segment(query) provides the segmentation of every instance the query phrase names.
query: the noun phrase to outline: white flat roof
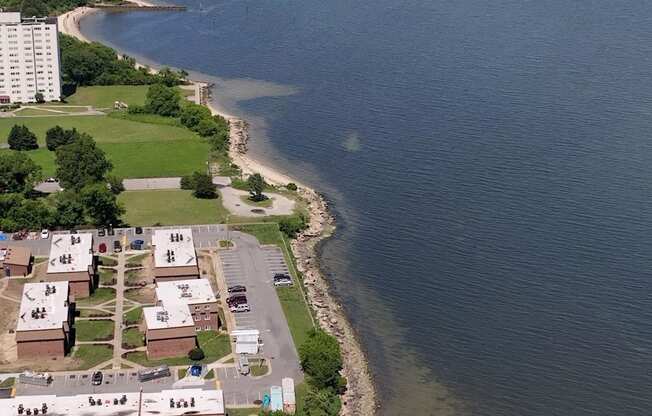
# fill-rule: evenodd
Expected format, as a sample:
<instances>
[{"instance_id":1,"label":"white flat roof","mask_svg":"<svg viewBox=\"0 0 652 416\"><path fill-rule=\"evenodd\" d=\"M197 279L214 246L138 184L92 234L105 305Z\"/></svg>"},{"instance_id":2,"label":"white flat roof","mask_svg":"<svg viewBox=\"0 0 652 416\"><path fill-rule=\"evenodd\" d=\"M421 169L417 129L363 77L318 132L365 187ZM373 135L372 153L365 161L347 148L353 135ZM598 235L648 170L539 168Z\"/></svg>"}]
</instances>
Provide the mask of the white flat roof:
<instances>
[{"instance_id":1,"label":"white flat roof","mask_svg":"<svg viewBox=\"0 0 652 416\"><path fill-rule=\"evenodd\" d=\"M69 287L67 282L60 282L28 283L24 285L16 331L44 330L61 328L64 321L68 320L68 306L67 304Z\"/></svg>"},{"instance_id":2,"label":"white flat roof","mask_svg":"<svg viewBox=\"0 0 652 416\"><path fill-rule=\"evenodd\" d=\"M92 245L93 237L91 233L83 233L79 234L53 234L48 263L48 268L47 273L57 273L87 271L92 262L93 255L92 250Z\"/></svg>"},{"instance_id":3,"label":"white flat roof","mask_svg":"<svg viewBox=\"0 0 652 416\"><path fill-rule=\"evenodd\" d=\"M143 312L145 319L147 329L161 329L185 327L190 326L194 326L195 324L187 305L181 304L172 304L170 305L150 307L143 308Z\"/></svg>"},{"instance_id":4,"label":"white flat roof","mask_svg":"<svg viewBox=\"0 0 652 416\"><path fill-rule=\"evenodd\" d=\"M176 229L170 229L154 230L152 238L152 244L154 247L154 263L155 267L176 267L197 265L197 262L193 236L191 228L178 228Z\"/></svg>"},{"instance_id":5,"label":"white flat roof","mask_svg":"<svg viewBox=\"0 0 652 416\"><path fill-rule=\"evenodd\" d=\"M22 22L21 21L21 13L19 12L0 12L0 24L5 24L9 23L13 24Z\"/></svg>"},{"instance_id":6,"label":"white flat roof","mask_svg":"<svg viewBox=\"0 0 652 416\"><path fill-rule=\"evenodd\" d=\"M18 415L18 406L22 404L24 409L39 409L39 414L41 414L44 402L47 406L47 415L86 416L135 416L139 414L139 408L141 404L138 392L124 393L83 394L73 396L58 396L52 395L30 396L22 396L6 399L0 399L0 406L3 410L3 415ZM142 415L173 416L179 416L193 412L201 414L224 414L223 390L179 389L142 394ZM94 398L96 404L92 406L88 397ZM171 398L174 402L174 408L170 407ZM126 400L121 405L120 400L125 396ZM191 399L194 399L194 406L191 406ZM181 403L180 407L176 408L176 403ZM183 402L189 404L184 408ZM98 406L98 398L102 404Z\"/></svg>"},{"instance_id":7,"label":"white flat roof","mask_svg":"<svg viewBox=\"0 0 652 416\"><path fill-rule=\"evenodd\" d=\"M211 285L208 279L189 279L191 280L160 282L157 283L156 291L157 299L165 305L176 303L188 305L203 303L211 303L217 301L212 289Z\"/></svg>"}]
</instances>

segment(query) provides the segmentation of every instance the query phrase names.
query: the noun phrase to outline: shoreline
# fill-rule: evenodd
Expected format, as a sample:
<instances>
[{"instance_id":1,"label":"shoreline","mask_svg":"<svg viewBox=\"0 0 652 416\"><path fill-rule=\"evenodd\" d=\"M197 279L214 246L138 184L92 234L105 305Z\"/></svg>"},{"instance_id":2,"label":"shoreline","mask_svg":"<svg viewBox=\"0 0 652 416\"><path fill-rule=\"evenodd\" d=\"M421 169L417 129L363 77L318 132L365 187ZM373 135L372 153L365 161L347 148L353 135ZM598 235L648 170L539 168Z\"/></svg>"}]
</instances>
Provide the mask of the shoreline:
<instances>
[{"instance_id":1,"label":"shoreline","mask_svg":"<svg viewBox=\"0 0 652 416\"><path fill-rule=\"evenodd\" d=\"M246 155L249 137L247 120L218 111L208 100L205 104L214 115L220 115L230 122L230 138L229 155L245 174L260 173L269 183L284 186L293 181L298 187L297 194L307 202L309 213L309 225L291 241L291 248L296 260L297 269L302 273L308 301L322 329L336 338L340 345L343 365L342 374L347 380L347 390L342 396L342 408L339 415L374 415L378 406L376 388L373 381L366 356L355 332L341 306L330 293L330 285L319 268L318 248L320 243L331 236L336 228L335 219L330 213L326 199L318 192L296 180ZM81 19L99 11L89 7L79 7L58 17L59 31L85 42L91 42L81 33L80 26ZM196 90L196 99L200 90L206 83L194 80L189 80ZM141 6L148 6L153 4L142 0L127 0Z\"/></svg>"}]
</instances>

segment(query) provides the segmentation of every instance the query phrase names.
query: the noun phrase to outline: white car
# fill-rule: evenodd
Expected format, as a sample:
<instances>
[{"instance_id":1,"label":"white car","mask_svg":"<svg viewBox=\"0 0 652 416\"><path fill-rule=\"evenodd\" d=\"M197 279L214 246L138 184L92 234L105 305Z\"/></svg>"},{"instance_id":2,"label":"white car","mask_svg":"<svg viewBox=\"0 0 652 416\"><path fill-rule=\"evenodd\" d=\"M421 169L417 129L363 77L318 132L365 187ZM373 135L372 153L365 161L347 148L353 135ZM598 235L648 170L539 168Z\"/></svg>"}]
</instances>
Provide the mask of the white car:
<instances>
[{"instance_id":1,"label":"white car","mask_svg":"<svg viewBox=\"0 0 652 416\"><path fill-rule=\"evenodd\" d=\"M48 239L49 237L49 231L47 229L43 229L41 232L41 239Z\"/></svg>"},{"instance_id":2,"label":"white car","mask_svg":"<svg viewBox=\"0 0 652 416\"><path fill-rule=\"evenodd\" d=\"M250 308L248 304L236 304L238 305L233 305L229 308L231 312L236 312L234 313L241 312L246 312L250 311Z\"/></svg>"}]
</instances>

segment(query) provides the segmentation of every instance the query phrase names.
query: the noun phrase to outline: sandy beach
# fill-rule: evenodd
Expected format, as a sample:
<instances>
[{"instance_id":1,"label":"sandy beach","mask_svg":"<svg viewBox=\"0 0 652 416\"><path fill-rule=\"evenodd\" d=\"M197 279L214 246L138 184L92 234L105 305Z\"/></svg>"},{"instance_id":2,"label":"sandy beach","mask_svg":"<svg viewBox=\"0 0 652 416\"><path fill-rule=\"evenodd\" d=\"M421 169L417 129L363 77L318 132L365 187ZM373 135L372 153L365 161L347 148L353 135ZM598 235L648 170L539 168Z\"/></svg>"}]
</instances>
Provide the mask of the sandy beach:
<instances>
[{"instance_id":1,"label":"sandy beach","mask_svg":"<svg viewBox=\"0 0 652 416\"><path fill-rule=\"evenodd\" d=\"M335 231L335 221L328 209L328 203L323 196L300 181L283 174L274 169L247 155L247 145L249 138L248 123L244 120L219 111L209 103L205 103L212 113L226 118L230 124L230 146L229 153L234 163L238 165L245 174L259 173L271 184L283 186L291 182L298 184L298 194L307 201L310 214L309 226L292 243L292 249L296 258L298 270L303 274L308 300L322 328L337 338L342 349L343 365L342 374L348 379L348 388L342 399L341 415L354 416L375 414L378 405L376 391L369 369L367 360L360 343L341 306L330 293L329 285L320 270L317 252L319 243L330 236ZM90 41L80 32L80 20L99 11L88 7L81 7L59 16L59 31L83 41ZM145 7L152 4L141 0L128 0L134 3ZM191 81L197 90L207 85L200 81Z\"/></svg>"}]
</instances>

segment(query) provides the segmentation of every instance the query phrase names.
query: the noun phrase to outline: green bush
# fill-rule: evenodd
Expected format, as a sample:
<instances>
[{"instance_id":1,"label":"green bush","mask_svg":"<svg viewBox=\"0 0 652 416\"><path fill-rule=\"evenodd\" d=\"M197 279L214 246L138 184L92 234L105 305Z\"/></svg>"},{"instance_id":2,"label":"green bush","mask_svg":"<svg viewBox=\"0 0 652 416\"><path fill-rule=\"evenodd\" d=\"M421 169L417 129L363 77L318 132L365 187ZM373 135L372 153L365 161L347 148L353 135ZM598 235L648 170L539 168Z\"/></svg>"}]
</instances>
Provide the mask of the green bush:
<instances>
[{"instance_id":1,"label":"green bush","mask_svg":"<svg viewBox=\"0 0 652 416\"><path fill-rule=\"evenodd\" d=\"M188 353L188 358L191 360L196 361L200 361L204 359L205 357L204 351L201 348L197 347L193 349Z\"/></svg>"},{"instance_id":2,"label":"green bush","mask_svg":"<svg viewBox=\"0 0 652 416\"><path fill-rule=\"evenodd\" d=\"M299 215L281 219L279 222L279 229L289 238L295 238L298 233L306 228L307 228L307 224L306 219L303 215Z\"/></svg>"},{"instance_id":3,"label":"green bush","mask_svg":"<svg viewBox=\"0 0 652 416\"><path fill-rule=\"evenodd\" d=\"M7 139L10 149L17 150L33 150L38 148L38 145L36 135L29 130L25 125L14 125L11 130Z\"/></svg>"},{"instance_id":4,"label":"green bush","mask_svg":"<svg viewBox=\"0 0 652 416\"><path fill-rule=\"evenodd\" d=\"M286 185L286 189L290 190L291 191L297 191L298 188L296 184L291 182Z\"/></svg>"},{"instance_id":5,"label":"green bush","mask_svg":"<svg viewBox=\"0 0 652 416\"><path fill-rule=\"evenodd\" d=\"M309 333L307 338L299 348L299 353L301 365L304 371L310 376L309 380L311 385L319 389L323 389L327 388L338 389L341 384L339 371L342 369L342 361L340 347L336 338L319 329L312 329Z\"/></svg>"}]
</instances>

